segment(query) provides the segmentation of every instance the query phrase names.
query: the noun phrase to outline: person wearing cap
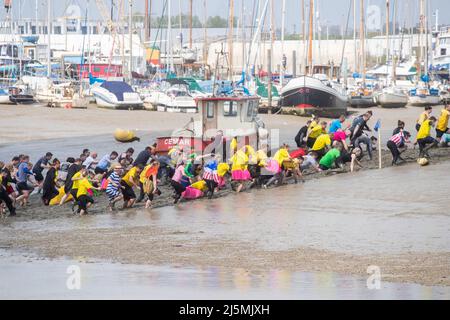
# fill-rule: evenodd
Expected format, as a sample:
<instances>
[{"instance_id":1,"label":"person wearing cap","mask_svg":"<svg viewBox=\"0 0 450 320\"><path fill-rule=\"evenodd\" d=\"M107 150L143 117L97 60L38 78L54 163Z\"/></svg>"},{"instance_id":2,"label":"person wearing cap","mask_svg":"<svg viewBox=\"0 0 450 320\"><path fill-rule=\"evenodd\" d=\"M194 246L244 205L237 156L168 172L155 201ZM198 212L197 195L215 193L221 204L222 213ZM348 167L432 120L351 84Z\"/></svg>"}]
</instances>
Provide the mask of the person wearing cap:
<instances>
[{"instance_id":1,"label":"person wearing cap","mask_svg":"<svg viewBox=\"0 0 450 320\"><path fill-rule=\"evenodd\" d=\"M121 191L122 187L120 183L123 171L123 167L119 164L117 164L114 168L112 173L109 176L107 180L108 184L105 192L107 196L109 201L108 208L111 211L113 211L115 203L122 200L123 196Z\"/></svg>"},{"instance_id":2,"label":"person wearing cap","mask_svg":"<svg viewBox=\"0 0 450 320\"><path fill-rule=\"evenodd\" d=\"M406 148L405 143L410 143L409 139L411 135L408 131L404 131L402 128L397 134L395 134L391 137L387 143L387 147L391 152L393 158L392 163L393 166L396 165L398 160L404 161L405 160L401 157L401 153L399 149L400 148L404 146L405 146Z\"/></svg>"}]
</instances>

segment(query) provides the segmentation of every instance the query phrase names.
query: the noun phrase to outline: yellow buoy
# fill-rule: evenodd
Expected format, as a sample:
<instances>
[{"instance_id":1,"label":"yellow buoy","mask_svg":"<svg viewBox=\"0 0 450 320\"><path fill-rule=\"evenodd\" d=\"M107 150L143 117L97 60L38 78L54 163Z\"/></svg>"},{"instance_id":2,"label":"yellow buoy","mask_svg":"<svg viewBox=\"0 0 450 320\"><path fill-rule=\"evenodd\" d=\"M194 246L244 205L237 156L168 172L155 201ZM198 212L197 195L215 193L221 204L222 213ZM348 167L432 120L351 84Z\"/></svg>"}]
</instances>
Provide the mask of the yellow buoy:
<instances>
[{"instance_id":1,"label":"yellow buoy","mask_svg":"<svg viewBox=\"0 0 450 320\"><path fill-rule=\"evenodd\" d=\"M136 141L140 141L140 138L136 137L136 135L134 131L130 130L116 129L116 131L114 133L114 138L119 142L126 143Z\"/></svg>"},{"instance_id":2,"label":"yellow buoy","mask_svg":"<svg viewBox=\"0 0 450 320\"><path fill-rule=\"evenodd\" d=\"M419 165L424 166L428 165L429 164L429 160L426 158L419 158L417 161Z\"/></svg>"}]
</instances>

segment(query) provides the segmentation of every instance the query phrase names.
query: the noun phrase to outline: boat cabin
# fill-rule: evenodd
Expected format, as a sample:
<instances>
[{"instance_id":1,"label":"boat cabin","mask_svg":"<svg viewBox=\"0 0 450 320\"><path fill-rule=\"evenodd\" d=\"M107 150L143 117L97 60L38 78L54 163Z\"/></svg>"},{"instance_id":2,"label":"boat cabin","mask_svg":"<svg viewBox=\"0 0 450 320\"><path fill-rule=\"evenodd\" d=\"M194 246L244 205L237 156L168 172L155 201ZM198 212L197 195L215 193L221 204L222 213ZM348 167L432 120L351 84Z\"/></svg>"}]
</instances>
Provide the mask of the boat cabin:
<instances>
[{"instance_id":1,"label":"boat cabin","mask_svg":"<svg viewBox=\"0 0 450 320\"><path fill-rule=\"evenodd\" d=\"M229 149L230 143L234 137L237 139L238 147L250 144L255 148L259 148L260 140L263 135L266 136L263 123L259 120L257 111L260 99L258 96L234 96L200 97L196 99L198 113L185 128L173 133L171 137L158 137L156 151L160 154L167 154L169 150L176 146L183 147L184 152L194 152L198 154L207 154L213 152L206 147L213 142L216 145L220 143L214 141L219 137L222 137L222 142L223 150L220 150L225 159Z\"/></svg>"}]
</instances>

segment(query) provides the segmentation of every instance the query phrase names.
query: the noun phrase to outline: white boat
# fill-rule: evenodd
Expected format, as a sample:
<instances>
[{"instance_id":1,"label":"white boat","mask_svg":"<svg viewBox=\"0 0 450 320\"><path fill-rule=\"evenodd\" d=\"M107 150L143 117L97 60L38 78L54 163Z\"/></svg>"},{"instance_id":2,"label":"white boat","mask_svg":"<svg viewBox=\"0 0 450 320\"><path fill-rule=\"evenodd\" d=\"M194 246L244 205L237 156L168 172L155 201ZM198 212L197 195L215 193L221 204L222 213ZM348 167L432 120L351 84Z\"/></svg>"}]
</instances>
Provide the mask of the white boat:
<instances>
[{"instance_id":1,"label":"white boat","mask_svg":"<svg viewBox=\"0 0 450 320\"><path fill-rule=\"evenodd\" d=\"M154 109L158 111L173 112L196 113L198 108L197 109L197 104L193 96L189 93L188 85L185 81L176 79L173 79L164 81L171 85L166 89L161 89L152 91L148 93L143 103L152 105Z\"/></svg>"},{"instance_id":2,"label":"white boat","mask_svg":"<svg viewBox=\"0 0 450 320\"><path fill-rule=\"evenodd\" d=\"M412 106L426 106L439 105L441 102L441 98L439 95L439 90L437 89L432 88L431 90L425 87L421 87L419 88L415 88L409 91L410 95L409 96L408 104Z\"/></svg>"},{"instance_id":3,"label":"white boat","mask_svg":"<svg viewBox=\"0 0 450 320\"><path fill-rule=\"evenodd\" d=\"M143 102L140 97L127 83L119 81L105 81L99 86L94 86L92 89L92 93L96 100L97 105L100 107L114 109L143 109Z\"/></svg>"},{"instance_id":4,"label":"white boat","mask_svg":"<svg viewBox=\"0 0 450 320\"><path fill-rule=\"evenodd\" d=\"M401 108L405 107L408 103L408 95L398 88L394 87L389 87L384 89L379 93L377 94L374 100L380 107L385 108Z\"/></svg>"}]
</instances>

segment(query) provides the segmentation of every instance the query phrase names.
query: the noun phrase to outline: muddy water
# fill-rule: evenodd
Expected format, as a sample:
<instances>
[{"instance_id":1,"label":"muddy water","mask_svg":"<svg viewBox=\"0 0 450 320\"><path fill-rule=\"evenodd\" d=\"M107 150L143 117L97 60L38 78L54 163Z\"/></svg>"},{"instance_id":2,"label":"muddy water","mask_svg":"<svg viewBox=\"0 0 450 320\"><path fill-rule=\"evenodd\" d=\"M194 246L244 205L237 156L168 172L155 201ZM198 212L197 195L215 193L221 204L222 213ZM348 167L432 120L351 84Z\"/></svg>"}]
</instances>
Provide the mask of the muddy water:
<instances>
[{"instance_id":1,"label":"muddy water","mask_svg":"<svg viewBox=\"0 0 450 320\"><path fill-rule=\"evenodd\" d=\"M163 266L157 267L104 263L89 263L67 260L36 260L32 258L6 255L0 251L0 261L2 268L0 275L0 298L5 299L450 299L450 291L448 287L430 287L417 285L381 282L380 289L368 289L366 279L329 273L290 272L275 269L264 273L251 273L242 269L236 269L231 272L217 267L207 267L183 269ZM67 286L68 270L70 266L76 266L80 272L80 290L69 290Z\"/></svg>"},{"instance_id":2,"label":"muddy water","mask_svg":"<svg viewBox=\"0 0 450 320\"><path fill-rule=\"evenodd\" d=\"M66 230L93 228L125 228L135 226L152 226L177 230L181 236L186 232L186 238L195 234L200 239L227 239L253 242L265 250L284 250L300 247L307 247L361 255L407 253L450 252L450 220L448 190L445 186L445 178L450 170L450 163L446 162L422 168L415 165L360 172L356 174L338 175L310 181L298 186L291 185L267 190L257 190L208 201L183 202L179 206L158 208L148 211L141 209L109 215L92 215L83 219L62 217L57 219L37 221L24 221L13 223L10 227L37 231Z\"/></svg>"}]
</instances>

